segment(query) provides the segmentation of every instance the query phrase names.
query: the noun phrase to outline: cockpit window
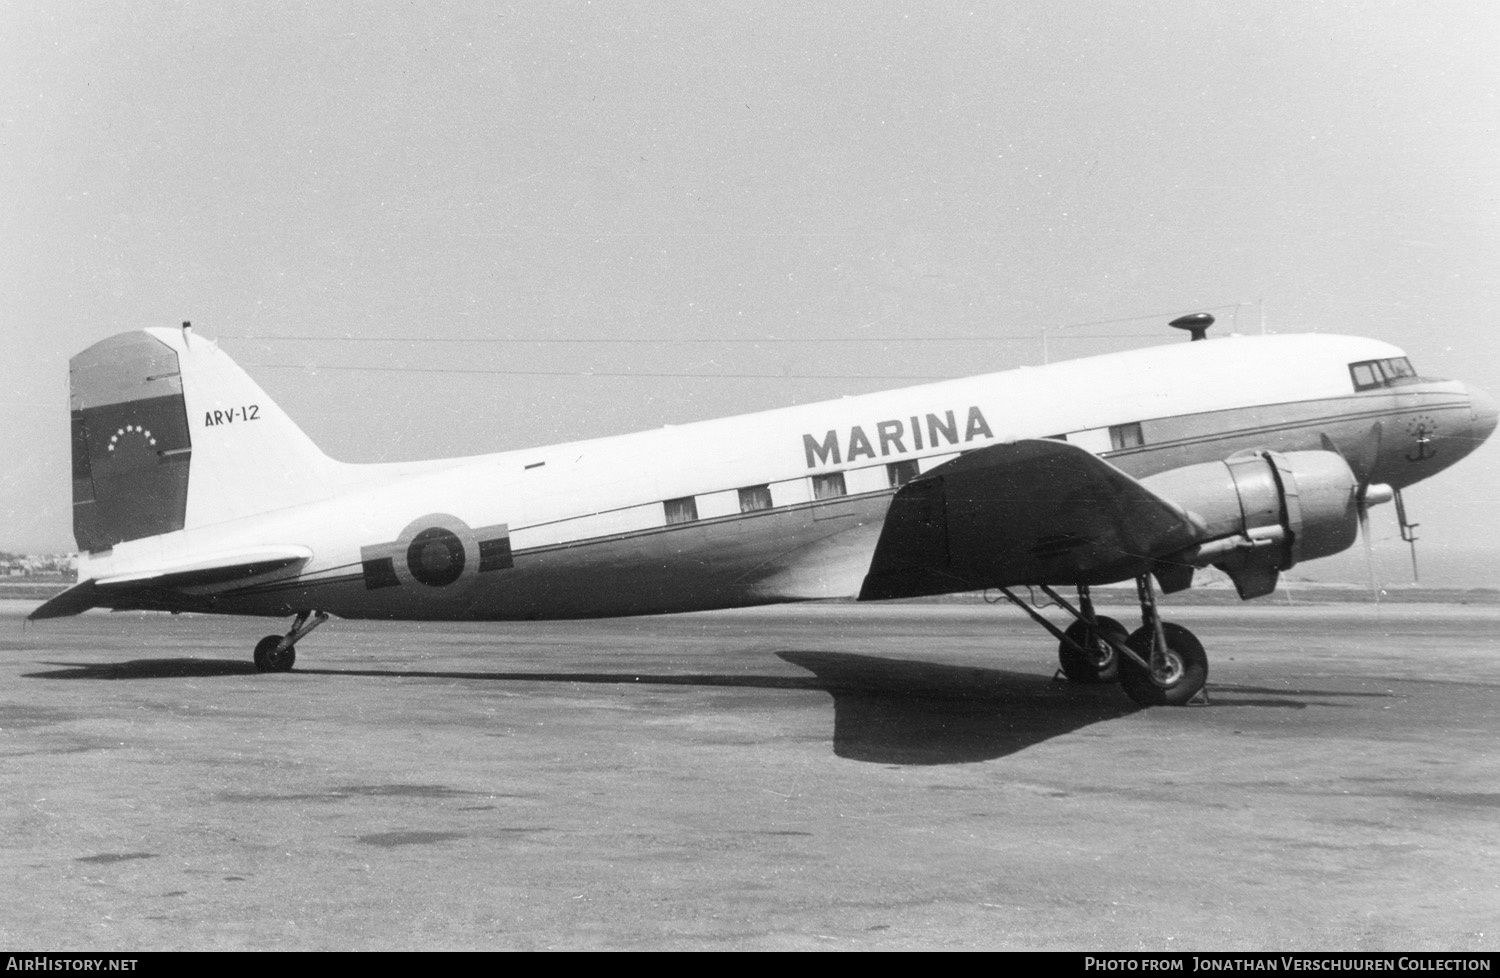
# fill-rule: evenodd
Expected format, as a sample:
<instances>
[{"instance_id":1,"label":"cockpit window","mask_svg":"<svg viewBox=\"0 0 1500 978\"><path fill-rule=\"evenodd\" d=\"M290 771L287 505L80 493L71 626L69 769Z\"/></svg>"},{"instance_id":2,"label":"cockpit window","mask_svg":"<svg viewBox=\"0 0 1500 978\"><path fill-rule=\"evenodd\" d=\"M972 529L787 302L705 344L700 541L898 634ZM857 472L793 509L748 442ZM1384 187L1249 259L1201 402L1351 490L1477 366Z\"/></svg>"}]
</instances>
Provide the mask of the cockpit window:
<instances>
[{"instance_id":1,"label":"cockpit window","mask_svg":"<svg viewBox=\"0 0 1500 978\"><path fill-rule=\"evenodd\" d=\"M1403 357L1381 361L1388 376L1393 379L1402 378L1414 378L1418 376L1407 358Z\"/></svg>"},{"instance_id":2,"label":"cockpit window","mask_svg":"<svg viewBox=\"0 0 1500 978\"><path fill-rule=\"evenodd\" d=\"M1418 378L1407 357L1400 357L1351 363L1349 367L1355 390L1362 391L1410 382Z\"/></svg>"},{"instance_id":3,"label":"cockpit window","mask_svg":"<svg viewBox=\"0 0 1500 978\"><path fill-rule=\"evenodd\" d=\"M1356 392L1383 386L1384 379L1375 362L1362 362L1349 365Z\"/></svg>"}]
</instances>

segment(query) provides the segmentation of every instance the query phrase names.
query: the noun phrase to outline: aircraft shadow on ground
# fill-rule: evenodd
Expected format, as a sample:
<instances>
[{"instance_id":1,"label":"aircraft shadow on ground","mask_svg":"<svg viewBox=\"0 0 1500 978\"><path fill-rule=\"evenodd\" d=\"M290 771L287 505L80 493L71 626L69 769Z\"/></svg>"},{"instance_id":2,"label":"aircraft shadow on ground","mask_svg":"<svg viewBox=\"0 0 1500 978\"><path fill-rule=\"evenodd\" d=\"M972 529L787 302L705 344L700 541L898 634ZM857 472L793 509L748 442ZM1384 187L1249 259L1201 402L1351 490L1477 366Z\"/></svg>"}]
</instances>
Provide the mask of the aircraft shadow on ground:
<instances>
[{"instance_id":1,"label":"aircraft shadow on ground","mask_svg":"<svg viewBox=\"0 0 1500 978\"><path fill-rule=\"evenodd\" d=\"M826 691L834 701L833 749L839 757L873 763L928 765L972 762L998 758L1087 726L1134 713L1139 709L1114 686L1075 686L1044 675L834 652L783 651L777 657L813 674L809 676L563 672L517 672L347 669L297 669L301 675L535 683L657 685ZM191 658L174 658L86 664L46 663L61 668L26 674L26 678L62 680L169 679L226 677L257 674L250 662Z\"/></svg>"},{"instance_id":2,"label":"aircraft shadow on ground","mask_svg":"<svg viewBox=\"0 0 1500 978\"><path fill-rule=\"evenodd\" d=\"M817 651L784 651L778 657L812 672L835 701L834 750L839 757L870 762L925 765L973 762L1002 757L1093 724L1132 714L1140 709L1113 686L1078 686L1038 674Z\"/></svg>"},{"instance_id":3,"label":"aircraft shadow on ground","mask_svg":"<svg viewBox=\"0 0 1500 978\"><path fill-rule=\"evenodd\" d=\"M257 669L249 660L227 660L181 657L168 659L145 659L100 663L79 663L49 662L45 665L57 667L53 671L25 673L22 678L64 680L111 680L199 678L257 674Z\"/></svg>"},{"instance_id":4,"label":"aircraft shadow on ground","mask_svg":"<svg viewBox=\"0 0 1500 978\"><path fill-rule=\"evenodd\" d=\"M1339 707L1351 705L1338 700L1381 699L1395 698L1396 693L1294 688L1283 688L1211 683L1209 688L1214 706L1303 710L1311 706Z\"/></svg>"}]
</instances>

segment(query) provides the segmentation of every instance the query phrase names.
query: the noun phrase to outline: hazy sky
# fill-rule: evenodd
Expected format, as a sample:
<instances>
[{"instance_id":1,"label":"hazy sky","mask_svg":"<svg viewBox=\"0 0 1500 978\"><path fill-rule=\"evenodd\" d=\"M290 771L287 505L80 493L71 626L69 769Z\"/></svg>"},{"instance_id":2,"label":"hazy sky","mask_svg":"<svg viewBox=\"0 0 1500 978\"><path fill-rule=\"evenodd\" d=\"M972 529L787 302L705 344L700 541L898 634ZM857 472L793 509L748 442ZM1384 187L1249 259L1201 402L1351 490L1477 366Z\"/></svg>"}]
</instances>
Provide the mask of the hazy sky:
<instances>
[{"instance_id":1,"label":"hazy sky","mask_svg":"<svg viewBox=\"0 0 1500 978\"><path fill-rule=\"evenodd\" d=\"M1316 330L1375 336L1403 346L1423 373L1467 379L1500 395L1500 5L1488 2L989 3L985 4L775 3L274 4L28 3L0 2L0 412L0 549L71 550L66 359L107 334L186 320L221 342L330 455L352 461L468 454L630 430L899 385L895 377L950 377L1041 361L1040 328L1144 318L1049 333L1052 358L1182 339L1163 325L1173 315L1209 307L1247 332ZM1425 568L1441 578L1445 556L1500 540L1500 446L1493 444L1407 496L1423 531ZM1402 557L1388 511L1375 520L1381 552ZM771 340L873 338L892 342L781 343Z\"/></svg>"}]
</instances>

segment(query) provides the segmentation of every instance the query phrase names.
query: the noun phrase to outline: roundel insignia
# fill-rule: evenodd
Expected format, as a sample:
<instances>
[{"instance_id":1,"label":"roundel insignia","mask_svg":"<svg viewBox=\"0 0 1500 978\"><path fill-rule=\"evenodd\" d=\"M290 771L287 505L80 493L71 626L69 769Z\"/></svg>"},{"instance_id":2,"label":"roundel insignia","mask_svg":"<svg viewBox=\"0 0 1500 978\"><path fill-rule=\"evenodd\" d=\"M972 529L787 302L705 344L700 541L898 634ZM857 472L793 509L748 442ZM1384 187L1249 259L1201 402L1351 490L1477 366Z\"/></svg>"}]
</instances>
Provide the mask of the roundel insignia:
<instances>
[{"instance_id":1,"label":"roundel insignia","mask_svg":"<svg viewBox=\"0 0 1500 978\"><path fill-rule=\"evenodd\" d=\"M460 578L465 566L465 547L456 534L446 528L432 527L418 533L406 550L406 564L413 578L425 585L436 587L447 586Z\"/></svg>"},{"instance_id":2,"label":"roundel insignia","mask_svg":"<svg viewBox=\"0 0 1500 978\"><path fill-rule=\"evenodd\" d=\"M417 583L432 588L444 588L472 579L475 575L512 566L507 524L471 529L465 522L449 514L435 513L418 518L406 526L394 541L361 547L362 576L367 590Z\"/></svg>"}]
</instances>

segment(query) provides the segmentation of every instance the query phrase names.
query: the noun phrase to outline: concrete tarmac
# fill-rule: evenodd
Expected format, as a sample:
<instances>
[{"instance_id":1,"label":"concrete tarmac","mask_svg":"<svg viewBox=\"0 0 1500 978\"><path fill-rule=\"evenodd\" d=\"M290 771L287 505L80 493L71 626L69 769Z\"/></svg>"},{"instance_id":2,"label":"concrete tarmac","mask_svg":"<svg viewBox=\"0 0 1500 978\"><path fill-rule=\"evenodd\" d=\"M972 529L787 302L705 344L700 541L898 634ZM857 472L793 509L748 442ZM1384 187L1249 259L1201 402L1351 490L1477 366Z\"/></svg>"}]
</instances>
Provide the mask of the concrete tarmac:
<instances>
[{"instance_id":1,"label":"concrete tarmac","mask_svg":"<svg viewBox=\"0 0 1500 978\"><path fill-rule=\"evenodd\" d=\"M297 672L264 676L249 663L254 640L286 623L224 618L98 613L21 628L27 604L0 605L0 944L10 949L649 949L1494 950L1500 946L1500 607L1454 605L1165 607L1167 616L1195 630L1209 650L1211 707L1138 709L1116 688L1054 683L1055 643L1012 608L965 605L802 606L648 619L485 625L331 622L300 644Z\"/></svg>"}]
</instances>

